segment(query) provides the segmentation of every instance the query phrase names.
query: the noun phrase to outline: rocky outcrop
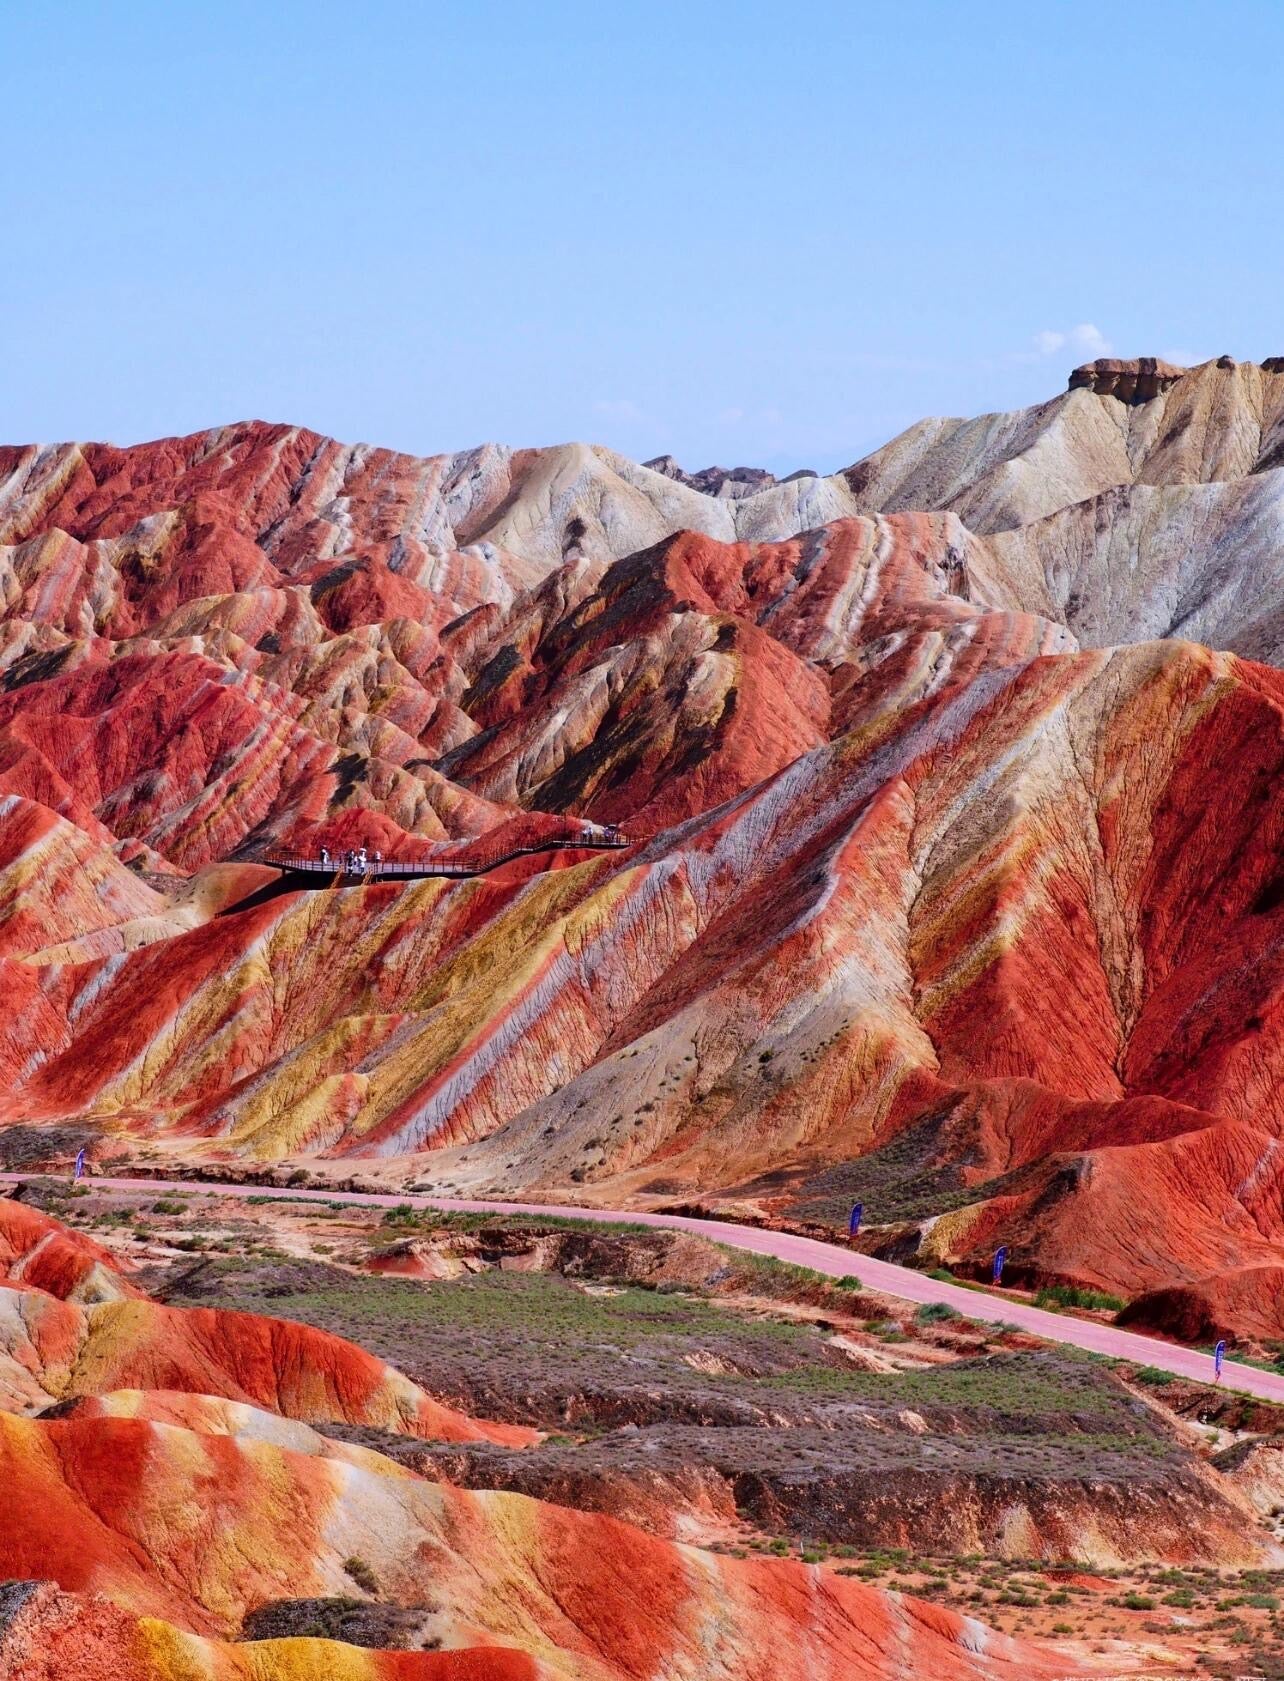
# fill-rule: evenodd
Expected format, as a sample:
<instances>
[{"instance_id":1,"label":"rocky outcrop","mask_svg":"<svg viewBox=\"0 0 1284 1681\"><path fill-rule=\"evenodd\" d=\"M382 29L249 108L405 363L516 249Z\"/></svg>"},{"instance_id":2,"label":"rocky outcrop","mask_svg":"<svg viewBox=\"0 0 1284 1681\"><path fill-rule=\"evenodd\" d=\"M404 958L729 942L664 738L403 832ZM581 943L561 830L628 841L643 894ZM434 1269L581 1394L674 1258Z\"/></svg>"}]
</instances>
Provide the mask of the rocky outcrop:
<instances>
[{"instance_id":1,"label":"rocky outcrop","mask_svg":"<svg viewBox=\"0 0 1284 1681\"><path fill-rule=\"evenodd\" d=\"M1142 357L1129 360L1101 358L1074 369L1069 377L1068 390L1085 389L1098 396L1115 398L1128 404L1152 402L1187 372L1184 368L1155 357Z\"/></svg>"},{"instance_id":2,"label":"rocky outcrop","mask_svg":"<svg viewBox=\"0 0 1284 1681\"><path fill-rule=\"evenodd\" d=\"M726 468L712 466L693 473L685 472L671 455L663 455L643 463L649 469L706 495L735 499L753 495L777 483L774 475L764 469L748 467ZM790 478L817 476L802 471Z\"/></svg>"},{"instance_id":3,"label":"rocky outcrop","mask_svg":"<svg viewBox=\"0 0 1284 1681\"><path fill-rule=\"evenodd\" d=\"M277 1415L298 1421L363 1425L432 1440L487 1441L520 1448L538 1439L537 1432L503 1424L477 1421L437 1402L405 1377L348 1341L294 1322L223 1310L166 1307L132 1292L132 1297L80 1307L69 1301L58 1308L24 1299L17 1291L0 1289L3 1350L43 1392L47 1403L63 1404L129 1390L175 1392L268 1408Z\"/></svg>"},{"instance_id":4,"label":"rocky outcrop","mask_svg":"<svg viewBox=\"0 0 1284 1681\"><path fill-rule=\"evenodd\" d=\"M248 1408L266 1408L279 1419L366 1427L423 1440L485 1443L520 1449L540 1439L535 1430L477 1420L439 1402L393 1368L341 1337L296 1322L222 1309L168 1306L152 1300L106 1248L37 1209L5 1196L0 1207L0 1393L16 1411L57 1409L78 1415L88 1398L106 1398L82 1416L150 1416L208 1431L241 1428ZM164 1395L164 1409L153 1411L147 1395Z\"/></svg>"},{"instance_id":5,"label":"rocky outcrop","mask_svg":"<svg viewBox=\"0 0 1284 1681\"><path fill-rule=\"evenodd\" d=\"M1148 1290L1131 1301L1119 1316L1121 1323L1140 1326L1187 1343L1198 1344L1234 1337L1237 1332L1272 1341L1278 1337L1281 1323L1281 1304L1284 1299L1284 1264L1267 1264L1227 1269L1224 1273Z\"/></svg>"},{"instance_id":6,"label":"rocky outcrop","mask_svg":"<svg viewBox=\"0 0 1284 1681\"><path fill-rule=\"evenodd\" d=\"M1252 1567L1284 1557L1267 1543L1240 1499L1200 1467L1153 1461L1148 1474L1102 1456L1086 1471L1087 1447L1029 1451L1025 1465L1000 1468L983 1430L969 1441L963 1431L888 1439L886 1422L848 1419L845 1427L779 1429L774 1456L765 1446L765 1433L737 1427L651 1429L642 1438L615 1430L590 1446L545 1448L537 1454L410 1448L412 1462L466 1487L510 1489L582 1510L609 1512L661 1535L677 1535L694 1522L746 1520L760 1532L801 1534L870 1551L901 1548L918 1555L1092 1560L1095 1566L1116 1567L1144 1558Z\"/></svg>"},{"instance_id":7,"label":"rocky outcrop","mask_svg":"<svg viewBox=\"0 0 1284 1681\"><path fill-rule=\"evenodd\" d=\"M1155 395L1141 395L1146 376L1117 375L1128 398L1085 382L1034 408L967 419L925 419L848 470L843 477L864 510L941 509L952 511L974 532L1012 531L1118 487L1141 484L1194 487L1241 479L1279 465L1284 458L1284 378L1271 367L1220 359L1187 371L1165 384L1157 371ZM1107 387L1117 378L1108 368L1100 377Z\"/></svg>"}]
</instances>

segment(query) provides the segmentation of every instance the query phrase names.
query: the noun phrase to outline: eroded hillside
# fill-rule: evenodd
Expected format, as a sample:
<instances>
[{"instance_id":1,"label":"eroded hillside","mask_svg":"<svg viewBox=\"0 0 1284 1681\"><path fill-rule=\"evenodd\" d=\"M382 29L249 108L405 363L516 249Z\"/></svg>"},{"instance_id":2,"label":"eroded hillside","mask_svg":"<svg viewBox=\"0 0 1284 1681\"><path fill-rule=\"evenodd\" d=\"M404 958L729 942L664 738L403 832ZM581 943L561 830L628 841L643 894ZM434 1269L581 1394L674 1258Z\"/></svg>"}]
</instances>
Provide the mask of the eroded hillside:
<instances>
[{"instance_id":1,"label":"eroded hillside","mask_svg":"<svg viewBox=\"0 0 1284 1681\"><path fill-rule=\"evenodd\" d=\"M5 1148L16 1160L156 1154L336 1164L428 1188L529 1192L612 1207L694 1198L834 1225L861 1199L870 1244L975 1271L1003 1241L1015 1276L1109 1290L1140 1320L1193 1334L1283 1338L1279 966L1284 675L1270 581L1279 565L1284 371L1223 360L1193 369L1105 362L1077 371L1064 395L1015 415L927 422L829 479L642 468L602 449L478 450L424 461L258 422L133 448L75 445L0 451L0 956L11 1003L0 1040ZM262 862L280 849L327 847L433 863L513 861L474 877L301 889ZM620 825L630 847L594 850L602 823Z\"/></svg>"}]
</instances>

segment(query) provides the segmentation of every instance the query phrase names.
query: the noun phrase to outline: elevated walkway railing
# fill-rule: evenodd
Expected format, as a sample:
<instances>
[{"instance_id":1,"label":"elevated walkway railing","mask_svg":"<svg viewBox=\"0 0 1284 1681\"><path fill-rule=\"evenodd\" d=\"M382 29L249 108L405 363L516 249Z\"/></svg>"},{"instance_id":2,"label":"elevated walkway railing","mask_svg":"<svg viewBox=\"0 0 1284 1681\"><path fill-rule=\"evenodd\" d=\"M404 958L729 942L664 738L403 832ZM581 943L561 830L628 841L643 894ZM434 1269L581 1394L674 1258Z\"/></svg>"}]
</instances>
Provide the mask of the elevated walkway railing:
<instances>
[{"instance_id":1,"label":"elevated walkway railing","mask_svg":"<svg viewBox=\"0 0 1284 1681\"><path fill-rule=\"evenodd\" d=\"M402 860L376 859L368 853L360 864L349 851L334 854L327 860L315 855L283 851L265 854L261 862L286 873L353 880L416 879L430 877L468 878L487 873L518 858L556 850L614 850L628 848L633 841L617 831L592 835L551 839L511 848L496 854Z\"/></svg>"}]
</instances>

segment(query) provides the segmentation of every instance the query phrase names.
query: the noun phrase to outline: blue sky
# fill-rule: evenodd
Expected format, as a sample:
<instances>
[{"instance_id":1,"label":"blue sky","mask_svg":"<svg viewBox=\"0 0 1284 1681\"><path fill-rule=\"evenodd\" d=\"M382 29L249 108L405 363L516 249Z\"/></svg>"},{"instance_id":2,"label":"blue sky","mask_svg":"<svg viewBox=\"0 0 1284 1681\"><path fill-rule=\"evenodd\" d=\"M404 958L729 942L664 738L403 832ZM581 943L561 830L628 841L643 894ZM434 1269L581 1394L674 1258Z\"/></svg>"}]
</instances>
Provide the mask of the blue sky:
<instances>
[{"instance_id":1,"label":"blue sky","mask_svg":"<svg viewBox=\"0 0 1284 1681\"><path fill-rule=\"evenodd\" d=\"M0 3L1 208L7 239L0 271L0 440L106 437L123 443L257 415L425 454L493 438L524 445L589 437L641 458L668 449L685 462L836 468L927 413L974 413L1051 396L1074 364L1098 353L1260 357L1283 353L1281 189L1284 115L1273 81L1284 58L1284 5L1075 3L705 4L329 4Z\"/></svg>"}]
</instances>

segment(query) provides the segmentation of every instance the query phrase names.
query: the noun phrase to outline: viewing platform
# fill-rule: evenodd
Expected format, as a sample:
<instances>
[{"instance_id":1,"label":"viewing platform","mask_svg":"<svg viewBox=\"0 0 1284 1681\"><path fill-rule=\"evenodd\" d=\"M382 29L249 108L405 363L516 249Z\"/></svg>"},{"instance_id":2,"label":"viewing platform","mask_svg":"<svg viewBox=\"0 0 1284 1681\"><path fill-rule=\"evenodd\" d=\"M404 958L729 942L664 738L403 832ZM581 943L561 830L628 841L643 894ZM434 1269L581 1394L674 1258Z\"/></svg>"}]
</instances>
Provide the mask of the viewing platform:
<instances>
[{"instance_id":1,"label":"viewing platform","mask_svg":"<svg viewBox=\"0 0 1284 1681\"><path fill-rule=\"evenodd\" d=\"M438 857L409 860L382 859L369 852L351 849L337 851L324 858L318 855L288 852L266 853L260 861L290 877L314 878L318 886L337 881L349 883L434 878L465 879L487 874L514 860L550 851L623 850L635 843L617 829L601 827L577 836L543 840L499 850L484 851L479 845L468 851L465 843Z\"/></svg>"}]
</instances>

